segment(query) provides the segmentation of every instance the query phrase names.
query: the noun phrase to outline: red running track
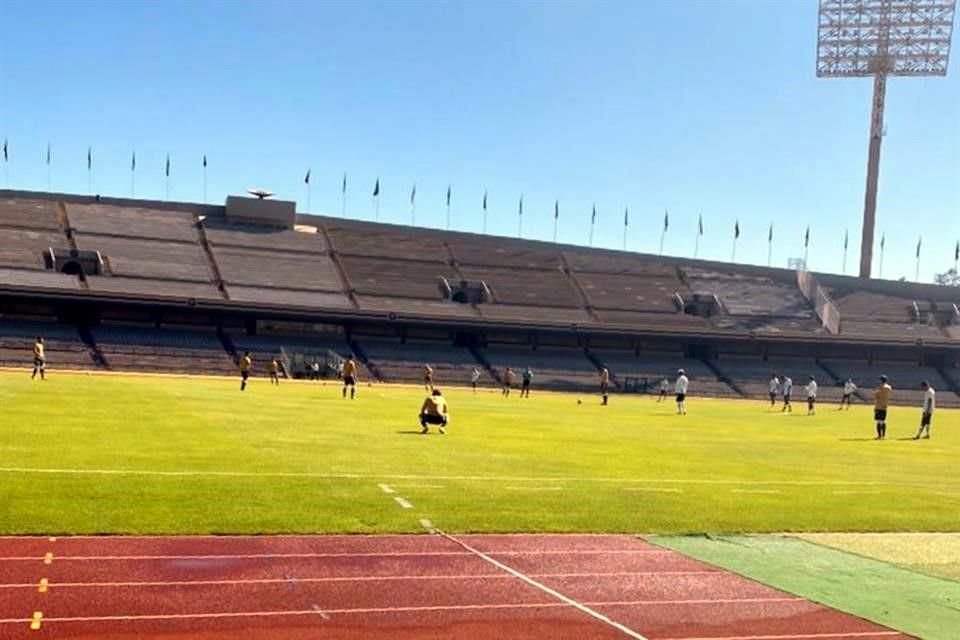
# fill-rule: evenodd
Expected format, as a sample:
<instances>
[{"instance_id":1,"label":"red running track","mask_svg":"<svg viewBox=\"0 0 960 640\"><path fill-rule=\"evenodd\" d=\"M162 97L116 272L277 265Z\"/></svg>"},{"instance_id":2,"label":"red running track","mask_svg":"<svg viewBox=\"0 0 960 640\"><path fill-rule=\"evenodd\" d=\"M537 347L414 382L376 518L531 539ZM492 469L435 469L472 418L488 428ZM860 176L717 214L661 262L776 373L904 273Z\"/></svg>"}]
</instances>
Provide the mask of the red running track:
<instances>
[{"instance_id":1,"label":"red running track","mask_svg":"<svg viewBox=\"0 0 960 640\"><path fill-rule=\"evenodd\" d=\"M300 639L437 638L516 640L550 639L731 640L902 640L907 636L715 568L629 536L575 535L469 535L452 537L441 534L413 536L136 537L0 538L0 639L84 638L89 639Z\"/></svg>"}]
</instances>

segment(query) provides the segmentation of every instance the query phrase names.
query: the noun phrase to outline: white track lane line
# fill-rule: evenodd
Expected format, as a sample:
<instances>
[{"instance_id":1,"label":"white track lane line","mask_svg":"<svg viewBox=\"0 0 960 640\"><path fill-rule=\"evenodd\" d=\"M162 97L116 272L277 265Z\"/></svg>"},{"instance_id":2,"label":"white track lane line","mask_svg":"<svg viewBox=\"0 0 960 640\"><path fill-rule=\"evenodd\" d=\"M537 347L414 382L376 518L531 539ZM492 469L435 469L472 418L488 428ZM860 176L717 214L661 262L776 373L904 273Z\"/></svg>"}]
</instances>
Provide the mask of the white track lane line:
<instances>
[{"instance_id":1,"label":"white track lane line","mask_svg":"<svg viewBox=\"0 0 960 640\"><path fill-rule=\"evenodd\" d=\"M255 585L260 584L307 583L371 582L449 580L490 580L513 579L510 575L501 572L488 574L456 574L373 576L345 576L262 578L258 579L188 580L156 581L61 582L47 583L48 589L89 588L127 588ZM664 576L668 577L691 576L724 575L722 571L714 570L699 571L597 572L538 573L529 575L534 578L557 578L561 579L578 578L630 577L651 577ZM23 588L36 589L37 583L22 583L0 584L0 589L19 589Z\"/></svg>"},{"instance_id":2,"label":"white track lane line","mask_svg":"<svg viewBox=\"0 0 960 640\"><path fill-rule=\"evenodd\" d=\"M19 474L76 475L117 475L169 477L200 477L293 478L368 480L397 480L505 482L582 482L644 484L737 485L799 486L912 486L917 487L952 488L955 483L943 482L925 483L921 482L802 480L707 479L699 478L641 478L574 476L535 477L511 476L396 474L398 473L370 474L326 472L259 472L180 470L172 471L133 469L0 467L0 473Z\"/></svg>"},{"instance_id":3,"label":"white track lane line","mask_svg":"<svg viewBox=\"0 0 960 640\"><path fill-rule=\"evenodd\" d=\"M782 492L780 490L772 489L732 489L731 492L733 493L746 494L779 494Z\"/></svg>"},{"instance_id":4,"label":"white track lane line","mask_svg":"<svg viewBox=\"0 0 960 640\"><path fill-rule=\"evenodd\" d=\"M741 602L766 603L806 601L801 598L783 598L720 600L653 600L589 602L585 604L577 603L557 593L560 601L535 603L476 604L452 605L434 605L399 607L323 609L323 613L327 615L414 613L444 611L458 611L573 607L586 612L593 611L588 607L617 606L649 606L699 604L729 604ZM44 624L57 623L132 621L146 620L214 619L235 618L296 616L318 616L318 610L312 609L303 609L260 611L218 612L89 616L43 617ZM612 625L637 640L649 640L643 636L607 619L601 614L594 612L589 614ZM30 622L31 618L0 619L0 624L21 624ZM741 640L736 638L726 639L691 639L686 640ZM806 638L807 636L781 636L786 638ZM555 594L549 588L543 587L549 595Z\"/></svg>"},{"instance_id":5,"label":"white track lane line","mask_svg":"<svg viewBox=\"0 0 960 640\"><path fill-rule=\"evenodd\" d=\"M412 509L413 505L409 501L404 498L400 497L395 497L394 499L401 508L406 509Z\"/></svg>"},{"instance_id":6,"label":"white track lane line","mask_svg":"<svg viewBox=\"0 0 960 640\"><path fill-rule=\"evenodd\" d=\"M394 489L389 485L387 484L378 484L379 488L385 493L387 494L391 494L395 493Z\"/></svg>"},{"instance_id":7,"label":"white track lane line","mask_svg":"<svg viewBox=\"0 0 960 640\"><path fill-rule=\"evenodd\" d=\"M681 493L683 489L675 488L663 488L651 487L647 488L639 487L626 487L622 490L629 492L651 492L674 493Z\"/></svg>"},{"instance_id":8,"label":"white track lane line","mask_svg":"<svg viewBox=\"0 0 960 640\"><path fill-rule=\"evenodd\" d=\"M201 560L266 559L270 560L291 559L373 557L421 557L444 556L469 556L470 552L462 551L399 551L397 552L353 552L331 553L288 553L242 554L166 555L92 555L76 556L64 555L56 557L58 562L75 561L95 561ZM539 550L526 550L489 552L495 555L522 556L559 555L590 555L605 554L628 555L662 555L675 553L667 549L584 549L564 550L543 549ZM42 561L44 557L30 556L0 557L0 563L12 561L22 562L26 561L33 562Z\"/></svg>"},{"instance_id":9,"label":"white track lane line","mask_svg":"<svg viewBox=\"0 0 960 640\"><path fill-rule=\"evenodd\" d=\"M595 619L608 625L620 631L635 640L648 640L645 636L606 616L584 604L578 602L545 585L480 551L466 543L450 535L438 530L438 534L455 543L478 557L530 585L570 606L575 608Z\"/></svg>"},{"instance_id":10,"label":"white track lane line","mask_svg":"<svg viewBox=\"0 0 960 640\"><path fill-rule=\"evenodd\" d=\"M822 633L775 635L726 636L722 637L715 636L667 638L661 640L810 640L840 638L863 638L867 640L875 638L884 638L894 636L909 637L897 631L876 631L874 632L842 632Z\"/></svg>"}]
</instances>

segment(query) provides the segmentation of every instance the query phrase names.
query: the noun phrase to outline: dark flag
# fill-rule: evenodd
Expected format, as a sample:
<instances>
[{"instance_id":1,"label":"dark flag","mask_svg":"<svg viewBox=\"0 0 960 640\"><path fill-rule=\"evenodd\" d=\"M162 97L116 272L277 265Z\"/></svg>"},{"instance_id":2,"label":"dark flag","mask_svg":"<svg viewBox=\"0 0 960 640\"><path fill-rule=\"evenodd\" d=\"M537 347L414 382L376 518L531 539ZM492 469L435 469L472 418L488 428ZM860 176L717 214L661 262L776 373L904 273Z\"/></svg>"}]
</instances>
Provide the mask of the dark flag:
<instances>
[{"instance_id":1,"label":"dark flag","mask_svg":"<svg viewBox=\"0 0 960 640\"><path fill-rule=\"evenodd\" d=\"M597 211L594 203L592 210L591 220L591 224L595 223L597 215Z\"/></svg>"},{"instance_id":2,"label":"dark flag","mask_svg":"<svg viewBox=\"0 0 960 640\"><path fill-rule=\"evenodd\" d=\"M202 164L203 168L207 168L208 165L207 158L206 154L203 155Z\"/></svg>"},{"instance_id":3,"label":"dark flag","mask_svg":"<svg viewBox=\"0 0 960 640\"><path fill-rule=\"evenodd\" d=\"M957 241L955 248L955 261L960 260L960 241Z\"/></svg>"},{"instance_id":4,"label":"dark flag","mask_svg":"<svg viewBox=\"0 0 960 640\"><path fill-rule=\"evenodd\" d=\"M452 192L451 187L449 184L448 187L446 194L446 206L449 207L451 203L451 196Z\"/></svg>"},{"instance_id":5,"label":"dark flag","mask_svg":"<svg viewBox=\"0 0 960 640\"><path fill-rule=\"evenodd\" d=\"M843 248L844 246L844 250L847 250L848 246L848 239L849 241L848 234L848 230L845 230L844 243Z\"/></svg>"},{"instance_id":6,"label":"dark flag","mask_svg":"<svg viewBox=\"0 0 960 640\"><path fill-rule=\"evenodd\" d=\"M379 178L377 178L373 192L373 197L378 197L380 193L380 191Z\"/></svg>"},{"instance_id":7,"label":"dark flag","mask_svg":"<svg viewBox=\"0 0 960 640\"><path fill-rule=\"evenodd\" d=\"M9 157L8 152L8 142L6 138L4 140L2 151L3 149L3 153L4 163L8 162Z\"/></svg>"},{"instance_id":8,"label":"dark flag","mask_svg":"<svg viewBox=\"0 0 960 640\"><path fill-rule=\"evenodd\" d=\"M629 217L628 208L625 208L624 219L624 226L627 227L629 223Z\"/></svg>"},{"instance_id":9,"label":"dark flag","mask_svg":"<svg viewBox=\"0 0 960 640\"><path fill-rule=\"evenodd\" d=\"M810 230L808 225L805 232L804 245L805 249L809 244L810 234Z\"/></svg>"},{"instance_id":10,"label":"dark flag","mask_svg":"<svg viewBox=\"0 0 960 640\"><path fill-rule=\"evenodd\" d=\"M414 184L411 191L410 198L410 202L412 206L415 202L416 192L416 185L414 182Z\"/></svg>"},{"instance_id":11,"label":"dark flag","mask_svg":"<svg viewBox=\"0 0 960 640\"><path fill-rule=\"evenodd\" d=\"M88 146L87 160L87 164L88 172L92 167L92 147Z\"/></svg>"},{"instance_id":12,"label":"dark flag","mask_svg":"<svg viewBox=\"0 0 960 640\"><path fill-rule=\"evenodd\" d=\"M482 203L482 207L485 212L487 209L487 193L485 190Z\"/></svg>"},{"instance_id":13,"label":"dark flag","mask_svg":"<svg viewBox=\"0 0 960 640\"><path fill-rule=\"evenodd\" d=\"M668 213L669 212L665 211L664 222L664 227L663 229L664 233L668 230L669 222Z\"/></svg>"},{"instance_id":14,"label":"dark flag","mask_svg":"<svg viewBox=\"0 0 960 640\"><path fill-rule=\"evenodd\" d=\"M48 143L46 155L46 164L49 166L51 163L51 147L49 141Z\"/></svg>"},{"instance_id":15,"label":"dark flag","mask_svg":"<svg viewBox=\"0 0 960 640\"><path fill-rule=\"evenodd\" d=\"M735 239L738 239L740 234L739 221L738 223L738 219L735 223L734 236Z\"/></svg>"},{"instance_id":16,"label":"dark flag","mask_svg":"<svg viewBox=\"0 0 960 640\"><path fill-rule=\"evenodd\" d=\"M310 185L311 169L308 168L307 172L305 173L304 182L306 185Z\"/></svg>"},{"instance_id":17,"label":"dark flag","mask_svg":"<svg viewBox=\"0 0 960 640\"><path fill-rule=\"evenodd\" d=\"M523 196L521 195L519 200L518 215L522 217L523 211Z\"/></svg>"},{"instance_id":18,"label":"dark flag","mask_svg":"<svg viewBox=\"0 0 960 640\"><path fill-rule=\"evenodd\" d=\"M918 241L916 249L916 257L919 258L920 256L921 247L922 241L922 236L920 236L919 238L918 236Z\"/></svg>"},{"instance_id":19,"label":"dark flag","mask_svg":"<svg viewBox=\"0 0 960 640\"><path fill-rule=\"evenodd\" d=\"M342 185L342 193L344 194L346 193L347 185L347 174L345 173L343 174Z\"/></svg>"},{"instance_id":20,"label":"dark flag","mask_svg":"<svg viewBox=\"0 0 960 640\"><path fill-rule=\"evenodd\" d=\"M556 221L559 217L559 203L556 199L555 204L554 218Z\"/></svg>"},{"instance_id":21,"label":"dark flag","mask_svg":"<svg viewBox=\"0 0 960 640\"><path fill-rule=\"evenodd\" d=\"M169 178L170 172L170 158L168 153L166 157L165 168L165 176Z\"/></svg>"},{"instance_id":22,"label":"dark flag","mask_svg":"<svg viewBox=\"0 0 960 640\"><path fill-rule=\"evenodd\" d=\"M703 224L702 219L702 214L700 214L698 218L698 235L702 236L704 232Z\"/></svg>"},{"instance_id":23,"label":"dark flag","mask_svg":"<svg viewBox=\"0 0 960 640\"><path fill-rule=\"evenodd\" d=\"M768 243L772 242L773 236L773 226L771 222L769 229L768 236Z\"/></svg>"},{"instance_id":24,"label":"dark flag","mask_svg":"<svg viewBox=\"0 0 960 640\"><path fill-rule=\"evenodd\" d=\"M880 245L881 250L883 250L885 246L885 234L882 234Z\"/></svg>"},{"instance_id":25,"label":"dark flag","mask_svg":"<svg viewBox=\"0 0 960 640\"><path fill-rule=\"evenodd\" d=\"M135 152L136 151L132 152L131 163L131 172L135 171L136 167L136 159Z\"/></svg>"}]
</instances>

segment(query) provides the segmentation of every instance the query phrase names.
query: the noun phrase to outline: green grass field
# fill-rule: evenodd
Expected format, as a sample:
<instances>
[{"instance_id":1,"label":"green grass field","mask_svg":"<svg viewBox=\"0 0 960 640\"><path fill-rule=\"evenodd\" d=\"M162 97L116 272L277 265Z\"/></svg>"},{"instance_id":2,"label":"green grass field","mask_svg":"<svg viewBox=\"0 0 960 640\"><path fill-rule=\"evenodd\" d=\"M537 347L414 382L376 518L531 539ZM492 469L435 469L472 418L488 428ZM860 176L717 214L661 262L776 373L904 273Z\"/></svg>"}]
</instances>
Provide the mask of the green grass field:
<instances>
[{"instance_id":1,"label":"green grass field","mask_svg":"<svg viewBox=\"0 0 960 640\"><path fill-rule=\"evenodd\" d=\"M338 386L288 382L275 389L259 378L242 394L235 380L73 375L53 372L47 382L31 382L26 372L0 372L0 533L417 532L422 517L449 531L599 531L644 533L829 531L956 531L960 526L960 412L940 410L934 420L934 439L919 442L900 440L914 434L919 415L917 408L892 408L887 442L872 442L871 413L865 406L841 413L825 405L815 418L771 412L760 402L709 400L691 397L688 417L675 417L672 404L634 396L613 396L611 406L601 408L597 397L541 393L528 400L456 389L446 390L454 417L447 436L421 436L415 418L423 393L420 389L380 386L360 388L357 401L341 400ZM413 508L402 509L393 497L405 498ZM388 483L395 494L386 494L379 485Z\"/></svg>"}]
</instances>

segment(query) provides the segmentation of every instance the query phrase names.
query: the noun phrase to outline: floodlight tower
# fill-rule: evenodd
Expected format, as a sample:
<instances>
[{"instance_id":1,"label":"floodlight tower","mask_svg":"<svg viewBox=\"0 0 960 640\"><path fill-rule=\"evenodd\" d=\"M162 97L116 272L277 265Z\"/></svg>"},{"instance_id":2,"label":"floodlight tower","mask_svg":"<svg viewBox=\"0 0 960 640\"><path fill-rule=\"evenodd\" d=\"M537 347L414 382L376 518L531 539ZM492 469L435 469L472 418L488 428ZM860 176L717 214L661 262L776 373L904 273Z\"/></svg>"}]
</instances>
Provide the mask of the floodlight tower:
<instances>
[{"instance_id":1,"label":"floodlight tower","mask_svg":"<svg viewBox=\"0 0 960 640\"><path fill-rule=\"evenodd\" d=\"M861 248L860 277L869 278L871 271L881 142L884 131L883 119L887 76L945 76L947 71L956 0L820 0L817 57L817 77L873 77L874 82Z\"/></svg>"}]
</instances>

